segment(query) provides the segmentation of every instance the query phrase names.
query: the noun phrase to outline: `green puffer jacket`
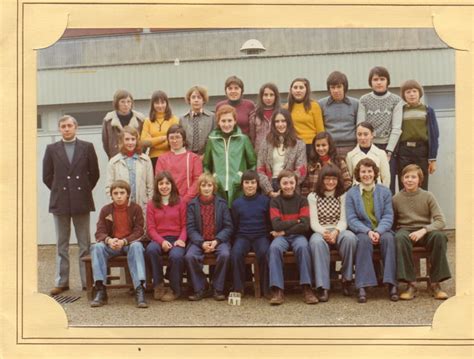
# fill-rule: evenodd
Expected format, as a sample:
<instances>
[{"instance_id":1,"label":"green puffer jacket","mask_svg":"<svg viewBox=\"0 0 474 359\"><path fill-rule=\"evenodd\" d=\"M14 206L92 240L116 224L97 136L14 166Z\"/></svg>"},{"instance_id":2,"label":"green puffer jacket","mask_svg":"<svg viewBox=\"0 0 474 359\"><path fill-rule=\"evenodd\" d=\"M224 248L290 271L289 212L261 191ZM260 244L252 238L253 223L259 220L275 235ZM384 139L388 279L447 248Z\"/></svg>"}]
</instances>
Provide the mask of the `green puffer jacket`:
<instances>
[{"instance_id":1,"label":"green puffer jacket","mask_svg":"<svg viewBox=\"0 0 474 359\"><path fill-rule=\"evenodd\" d=\"M249 138L241 132L240 128L237 125L226 142L222 132L219 128L213 130L209 135L203 160L204 170L214 175L218 185L218 193L227 200L230 209L233 201L241 195L241 190L240 185L242 173L249 169L255 169L256 163L256 156L252 145ZM227 189L228 197L226 194Z\"/></svg>"}]
</instances>

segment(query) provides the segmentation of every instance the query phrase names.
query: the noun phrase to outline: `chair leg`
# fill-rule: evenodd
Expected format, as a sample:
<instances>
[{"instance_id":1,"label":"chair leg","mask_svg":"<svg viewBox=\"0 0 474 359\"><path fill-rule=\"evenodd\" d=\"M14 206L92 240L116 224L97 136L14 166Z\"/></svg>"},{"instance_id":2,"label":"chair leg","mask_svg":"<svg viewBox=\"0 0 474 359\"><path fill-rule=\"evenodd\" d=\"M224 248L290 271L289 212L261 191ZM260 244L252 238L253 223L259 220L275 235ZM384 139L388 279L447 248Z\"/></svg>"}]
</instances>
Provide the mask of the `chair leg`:
<instances>
[{"instance_id":1,"label":"chair leg","mask_svg":"<svg viewBox=\"0 0 474 359\"><path fill-rule=\"evenodd\" d=\"M260 271L256 255L254 258L254 260L252 265L253 269L253 277L254 289L254 293L256 298L260 298L261 296L261 292L260 275Z\"/></svg>"}]
</instances>

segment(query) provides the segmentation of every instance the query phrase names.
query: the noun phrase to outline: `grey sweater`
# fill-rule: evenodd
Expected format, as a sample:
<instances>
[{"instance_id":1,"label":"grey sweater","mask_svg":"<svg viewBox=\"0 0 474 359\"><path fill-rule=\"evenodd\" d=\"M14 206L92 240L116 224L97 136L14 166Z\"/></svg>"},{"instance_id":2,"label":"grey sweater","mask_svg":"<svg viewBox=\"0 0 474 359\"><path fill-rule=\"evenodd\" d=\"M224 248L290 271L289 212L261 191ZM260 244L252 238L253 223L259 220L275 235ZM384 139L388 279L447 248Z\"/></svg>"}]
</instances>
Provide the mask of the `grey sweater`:
<instances>
[{"instance_id":1,"label":"grey sweater","mask_svg":"<svg viewBox=\"0 0 474 359\"><path fill-rule=\"evenodd\" d=\"M357 114L359 105L359 101L354 98L346 96L343 101L339 102L334 101L331 96L329 96L319 100L318 102L322 110L325 130L330 133L338 147L347 147L356 145L356 130Z\"/></svg>"}]
</instances>

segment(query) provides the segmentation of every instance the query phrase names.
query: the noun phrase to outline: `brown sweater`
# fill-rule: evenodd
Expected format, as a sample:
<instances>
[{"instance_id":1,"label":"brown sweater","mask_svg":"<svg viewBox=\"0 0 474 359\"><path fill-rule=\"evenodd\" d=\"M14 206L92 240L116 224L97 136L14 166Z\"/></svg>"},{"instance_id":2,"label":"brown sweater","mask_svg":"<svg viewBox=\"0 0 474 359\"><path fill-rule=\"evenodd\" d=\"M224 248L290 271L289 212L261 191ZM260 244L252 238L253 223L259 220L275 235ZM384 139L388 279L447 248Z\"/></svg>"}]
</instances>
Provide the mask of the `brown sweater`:
<instances>
[{"instance_id":1,"label":"brown sweater","mask_svg":"<svg viewBox=\"0 0 474 359\"><path fill-rule=\"evenodd\" d=\"M433 194L422 189L418 189L417 191L411 193L404 190L397 193L393 198L393 203L396 228L398 229L402 228L412 231L424 228L429 232L436 230L442 230L445 226L445 219L440 207Z\"/></svg>"},{"instance_id":2,"label":"brown sweater","mask_svg":"<svg viewBox=\"0 0 474 359\"><path fill-rule=\"evenodd\" d=\"M116 223L117 219L115 216L113 202L104 206L100 211L95 237L97 242L104 241L108 237L113 237L117 227ZM144 233L144 221L142 208L134 202L131 202L127 207L127 218L131 229L131 233L126 238L129 243L141 239Z\"/></svg>"}]
</instances>

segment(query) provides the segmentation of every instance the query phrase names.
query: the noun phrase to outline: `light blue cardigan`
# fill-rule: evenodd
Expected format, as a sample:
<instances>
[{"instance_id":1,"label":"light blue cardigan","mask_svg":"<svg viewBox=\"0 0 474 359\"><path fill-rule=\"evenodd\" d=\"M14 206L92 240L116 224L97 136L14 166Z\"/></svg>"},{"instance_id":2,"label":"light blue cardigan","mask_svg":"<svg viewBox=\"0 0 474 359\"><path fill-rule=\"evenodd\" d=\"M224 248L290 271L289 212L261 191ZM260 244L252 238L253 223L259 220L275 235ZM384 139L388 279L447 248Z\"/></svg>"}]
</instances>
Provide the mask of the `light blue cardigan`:
<instances>
[{"instance_id":1,"label":"light blue cardigan","mask_svg":"<svg viewBox=\"0 0 474 359\"><path fill-rule=\"evenodd\" d=\"M346 217L348 226L355 234L362 233L367 233L372 230L380 234L391 230L394 218L392 203L392 196L390 191L387 187L377 184L376 184L373 192L374 202L374 209L378 224L376 228L372 229L372 224L365 210L365 207L362 198L360 185L352 187L346 194Z\"/></svg>"}]
</instances>

